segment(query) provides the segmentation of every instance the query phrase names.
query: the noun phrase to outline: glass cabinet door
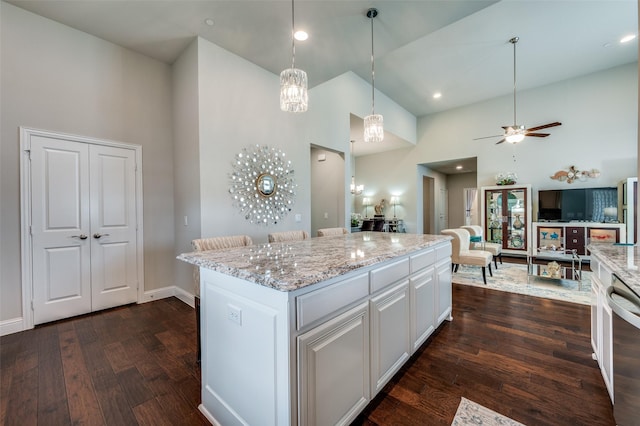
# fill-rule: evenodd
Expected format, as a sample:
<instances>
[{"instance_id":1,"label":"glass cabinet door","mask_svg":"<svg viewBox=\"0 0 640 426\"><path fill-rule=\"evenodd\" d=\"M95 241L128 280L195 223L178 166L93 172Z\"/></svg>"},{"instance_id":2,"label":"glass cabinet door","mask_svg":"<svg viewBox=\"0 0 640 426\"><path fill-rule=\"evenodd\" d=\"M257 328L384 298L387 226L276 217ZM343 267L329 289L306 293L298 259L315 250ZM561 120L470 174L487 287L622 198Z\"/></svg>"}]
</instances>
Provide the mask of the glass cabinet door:
<instances>
[{"instance_id":1,"label":"glass cabinet door","mask_svg":"<svg viewBox=\"0 0 640 426\"><path fill-rule=\"evenodd\" d=\"M527 188L517 187L506 189L489 189L485 191L485 237L487 241L501 244L504 249L517 250L526 250L527 246L527 234L526 229L528 221L526 215Z\"/></svg>"}]
</instances>

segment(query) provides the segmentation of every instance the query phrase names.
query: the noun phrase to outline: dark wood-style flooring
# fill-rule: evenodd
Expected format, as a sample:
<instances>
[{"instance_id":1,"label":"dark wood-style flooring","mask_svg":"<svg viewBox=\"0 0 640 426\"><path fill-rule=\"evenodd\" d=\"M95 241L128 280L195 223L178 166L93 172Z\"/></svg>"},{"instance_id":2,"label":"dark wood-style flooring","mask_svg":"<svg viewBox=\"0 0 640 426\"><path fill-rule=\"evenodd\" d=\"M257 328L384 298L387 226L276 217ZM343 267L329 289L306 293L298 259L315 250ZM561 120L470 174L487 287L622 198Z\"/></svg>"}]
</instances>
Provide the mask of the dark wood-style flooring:
<instances>
[{"instance_id":1,"label":"dark wood-style flooring","mask_svg":"<svg viewBox=\"0 0 640 426\"><path fill-rule=\"evenodd\" d=\"M528 425L614 425L611 405L596 363L590 358L590 307L454 284L453 321L442 326L370 405L354 424L359 425L450 425L462 396ZM170 298L139 305L132 305L45 325L0 338L0 420L3 425L200 425L208 423L198 410L200 383L196 354L194 310L177 299Z\"/></svg>"}]
</instances>

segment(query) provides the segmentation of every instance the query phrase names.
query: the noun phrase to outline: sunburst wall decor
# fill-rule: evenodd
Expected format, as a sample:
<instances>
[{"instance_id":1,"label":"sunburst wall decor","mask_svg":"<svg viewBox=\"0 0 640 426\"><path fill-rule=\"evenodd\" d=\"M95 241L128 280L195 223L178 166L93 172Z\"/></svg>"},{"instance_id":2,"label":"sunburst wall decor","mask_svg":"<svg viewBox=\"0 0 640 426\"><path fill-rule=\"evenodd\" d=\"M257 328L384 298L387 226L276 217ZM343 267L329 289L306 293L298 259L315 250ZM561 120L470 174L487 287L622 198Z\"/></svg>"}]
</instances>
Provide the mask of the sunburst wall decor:
<instances>
[{"instance_id":1,"label":"sunburst wall decor","mask_svg":"<svg viewBox=\"0 0 640 426\"><path fill-rule=\"evenodd\" d=\"M263 225L276 224L290 212L295 200L295 193L296 185L291 161L285 159L285 153L278 149L259 145L243 148L241 152L236 155L232 167L233 171L229 174L230 182L229 191L234 207L238 208L245 219L252 223Z\"/></svg>"}]
</instances>

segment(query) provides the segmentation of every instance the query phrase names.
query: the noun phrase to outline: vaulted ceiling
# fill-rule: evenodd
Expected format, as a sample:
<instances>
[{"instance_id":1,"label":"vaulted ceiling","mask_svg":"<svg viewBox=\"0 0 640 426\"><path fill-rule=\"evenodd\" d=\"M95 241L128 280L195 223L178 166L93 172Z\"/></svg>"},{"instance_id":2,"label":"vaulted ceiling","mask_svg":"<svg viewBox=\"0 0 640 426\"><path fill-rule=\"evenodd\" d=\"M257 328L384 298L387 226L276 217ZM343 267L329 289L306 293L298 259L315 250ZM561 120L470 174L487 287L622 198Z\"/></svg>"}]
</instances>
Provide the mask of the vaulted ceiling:
<instances>
[{"instance_id":1,"label":"vaulted ceiling","mask_svg":"<svg viewBox=\"0 0 640 426\"><path fill-rule=\"evenodd\" d=\"M376 7L380 13L374 23L375 67L375 87L417 117L513 93L513 49L508 40L514 36L521 37L517 47L518 90L524 90L638 61L638 39L624 45L618 41L625 35L638 33L637 0L458 0L370 1L348 0L296 0L295 5L295 27L309 32L308 41L296 42L296 66L307 71L311 88L350 70L369 82L371 78L371 21L365 16L367 8ZM206 39L276 74L291 65L291 2L287 0L232 0L228 1L152 0L3 0L14 5L170 64L196 36ZM439 100L432 97L437 91L443 95Z\"/></svg>"}]
</instances>

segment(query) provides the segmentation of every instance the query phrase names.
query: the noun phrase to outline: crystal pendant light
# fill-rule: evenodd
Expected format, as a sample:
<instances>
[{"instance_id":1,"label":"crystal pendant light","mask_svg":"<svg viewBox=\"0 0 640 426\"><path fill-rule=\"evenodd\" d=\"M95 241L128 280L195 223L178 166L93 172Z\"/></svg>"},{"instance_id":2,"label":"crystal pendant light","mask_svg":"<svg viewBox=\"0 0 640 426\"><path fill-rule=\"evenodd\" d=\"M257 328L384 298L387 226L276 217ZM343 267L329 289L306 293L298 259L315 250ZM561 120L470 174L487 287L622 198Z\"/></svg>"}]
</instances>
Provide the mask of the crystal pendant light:
<instances>
[{"instance_id":1,"label":"crystal pendant light","mask_svg":"<svg viewBox=\"0 0 640 426\"><path fill-rule=\"evenodd\" d=\"M280 107L282 111L296 113L308 111L308 96L307 89L308 85L306 72L295 68L295 39L294 35L295 31L294 10L294 0L292 0L292 29L291 33L292 39L292 64L291 68L283 70L280 75Z\"/></svg>"},{"instance_id":2,"label":"crystal pendant light","mask_svg":"<svg viewBox=\"0 0 640 426\"><path fill-rule=\"evenodd\" d=\"M371 77L372 93L372 113L364 118L364 142L380 142L384 140L383 117L381 114L375 114L375 79L374 56L373 25L373 19L379 14L376 8L369 8L366 15L371 20L371 71L372 79Z\"/></svg>"}]
</instances>

